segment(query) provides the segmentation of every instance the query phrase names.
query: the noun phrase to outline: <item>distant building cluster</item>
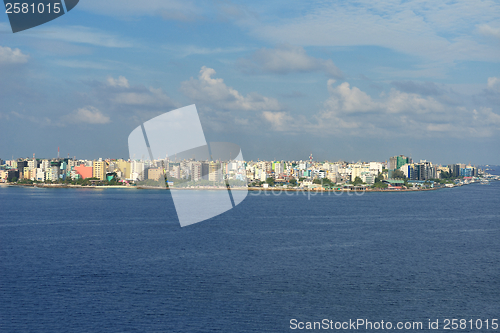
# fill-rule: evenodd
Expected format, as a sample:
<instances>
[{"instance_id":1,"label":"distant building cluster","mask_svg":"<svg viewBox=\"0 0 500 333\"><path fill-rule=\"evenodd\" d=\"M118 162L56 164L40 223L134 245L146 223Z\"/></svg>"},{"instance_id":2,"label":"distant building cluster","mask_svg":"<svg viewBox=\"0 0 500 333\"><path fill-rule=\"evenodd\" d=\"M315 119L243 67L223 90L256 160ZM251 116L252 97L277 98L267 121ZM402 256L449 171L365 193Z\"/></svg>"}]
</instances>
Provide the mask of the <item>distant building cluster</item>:
<instances>
[{"instance_id":1,"label":"distant building cluster","mask_svg":"<svg viewBox=\"0 0 500 333\"><path fill-rule=\"evenodd\" d=\"M470 165L460 164L453 164L445 166L437 166L426 160L422 160L417 163L412 161L412 159L403 155L400 155L389 158L388 170L389 168L388 177L391 178L395 171L398 170L402 171L405 177L409 180L421 180L423 181L431 179L438 179L443 178L441 173L446 173L446 175L453 178L464 177L476 177L480 174L478 168Z\"/></svg>"},{"instance_id":2,"label":"distant building cluster","mask_svg":"<svg viewBox=\"0 0 500 333\"><path fill-rule=\"evenodd\" d=\"M85 160L79 160L67 158L63 159L45 159L24 159L10 160L5 162L0 159L0 181L28 179L32 181L45 182L52 182L70 180L74 181L92 178L101 181L109 181L113 179L126 183L150 180L158 181L165 174L167 178L180 179L203 180L219 182L226 178L245 181L245 161L205 161L185 160L181 161L159 160L150 161L136 160L111 159Z\"/></svg>"},{"instance_id":3,"label":"distant building cluster","mask_svg":"<svg viewBox=\"0 0 500 333\"><path fill-rule=\"evenodd\" d=\"M169 180L182 180L220 182L226 179L245 181L249 184L261 184L271 179L273 184L311 186L316 180L326 180L333 184L344 184L358 180L367 185L373 184L381 178L385 179L402 178L413 181L423 181L442 178L477 177L480 171L474 166L462 164L453 164L445 166L435 165L428 161L415 162L409 157L400 155L389 158L389 162L359 162L353 163L343 162L313 161L312 155L308 160L289 161L197 161L193 159L179 161L166 159L153 161L113 159L81 160L66 158L43 159L27 158L5 161L0 160L0 182L19 180L28 180L42 182L73 181L84 180L89 178L101 181L115 180L121 182L130 183L151 180L157 181L165 174Z\"/></svg>"},{"instance_id":4,"label":"distant building cluster","mask_svg":"<svg viewBox=\"0 0 500 333\"><path fill-rule=\"evenodd\" d=\"M367 184L373 184L376 178L384 169L386 163L378 162L360 162L356 163L338 162L315 162L311 159L304 161L267 161L247 162L246 167L246 176L249 181L265 181L269 178L273 178L276 183L287 183L291 179L301 180L306 185L316 179L327 179L333 183L342 183L354 180L357 176Z\"/></svg>"}]
</instances>

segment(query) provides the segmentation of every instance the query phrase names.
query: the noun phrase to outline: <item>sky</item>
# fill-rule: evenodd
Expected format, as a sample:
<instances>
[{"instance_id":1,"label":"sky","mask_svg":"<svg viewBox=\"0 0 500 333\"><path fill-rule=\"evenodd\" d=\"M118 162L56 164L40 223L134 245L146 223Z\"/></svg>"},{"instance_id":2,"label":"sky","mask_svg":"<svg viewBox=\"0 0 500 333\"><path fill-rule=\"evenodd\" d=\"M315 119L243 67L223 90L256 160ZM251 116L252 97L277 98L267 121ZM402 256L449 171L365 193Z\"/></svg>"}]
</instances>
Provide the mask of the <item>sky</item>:
<instances>
[{"instance_id":1,"label":"sky","mask_svg":"<svg viewBox=\"0 0 500 333\"><path fill-rule=\"evenodd\" d=\"M13 34L5 11L0 14L0 158L55 157L59 146L62 155L83 159L110 158L128 158L128 134L143 122L168 111L193 104L197 107L208 142L227 141L240 145L245 160L305 160L312 153L315 160L344 161L383 161L400 154L438 164L469 163L479 165L500 163L500 1L309 1L151 0L147 1L117 0L81 0L72 11L46 24Z\"/></svg>"}]
</instances>

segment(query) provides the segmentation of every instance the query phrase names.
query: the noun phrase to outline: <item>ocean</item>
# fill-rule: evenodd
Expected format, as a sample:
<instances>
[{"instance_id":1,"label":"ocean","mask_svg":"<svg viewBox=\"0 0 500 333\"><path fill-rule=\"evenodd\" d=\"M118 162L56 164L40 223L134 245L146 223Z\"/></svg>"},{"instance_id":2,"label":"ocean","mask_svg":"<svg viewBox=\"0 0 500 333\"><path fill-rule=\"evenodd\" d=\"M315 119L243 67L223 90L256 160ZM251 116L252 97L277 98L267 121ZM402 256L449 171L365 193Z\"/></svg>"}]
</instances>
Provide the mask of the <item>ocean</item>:
<instances>
[{"instance_id":1,"label":"ocean","mask_svg":"<svg viewBox=\"0 0 500 333\"><path fill-rule=\"evenodd\" d=\"M373 322L423 322L423 331L428 331L428 323L438 321L440 332L448 319L463 319L476 325L478 318L484 329L500 316L500 181L487 185L474 184L455 188L432 191L393 193L367 193L363 195L275 195L252 193L236 208L204 222L180 228L169 191L108 189L101 190L0 187L0 332L280 332L313 331L294 329L292 323L331 321L331 326L361 319ZM478 331L467 326L462 332ZM366 326L357 331L368 331Z\"/></svg>"}]
</instances>

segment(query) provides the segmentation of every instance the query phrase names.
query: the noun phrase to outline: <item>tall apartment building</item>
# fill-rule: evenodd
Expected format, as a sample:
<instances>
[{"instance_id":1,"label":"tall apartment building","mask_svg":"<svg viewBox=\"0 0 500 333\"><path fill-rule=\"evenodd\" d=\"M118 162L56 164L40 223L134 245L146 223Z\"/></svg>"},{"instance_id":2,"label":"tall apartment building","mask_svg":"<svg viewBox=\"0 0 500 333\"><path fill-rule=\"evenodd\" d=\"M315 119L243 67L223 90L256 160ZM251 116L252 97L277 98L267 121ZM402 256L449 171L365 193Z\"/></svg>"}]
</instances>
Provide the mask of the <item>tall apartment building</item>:
<instances>
[{"instance_id":1,"label":"tall apartment building","mask_svg":"<svg viewBox=\"0 0 500 333\"><path fill-rule=\"evenodd\" d=\"M222 180L221 164L217 162L210 162L209 167L209 181L212 181L217 182Z\"/></svg>"},{"instance_id":2,"label":"tall apartment building","mask_svg":"<svg viewBox=\"0 0 500 333\"><path fill-rule=\"evenodd\" d=\"M148 169L148 179L157 181L164 176L163 168L152 168Z\"/></svg>"},{"instance_id":3,"label":"tall apartment building","mask_svg":"<svg viewBox=\"0 0 500 333\"><path fill-rule=\"evenodd\" d=\"M105 180L107 171L106 162L101 159L98 160L100 161L93 161L93 166L92 164L93 169L93 173L92 174L94 178L98 178L100 180Z\"/></svg>"},{"instance_id":4,"label":"tall apartment building","mask_svg":"<svg viewBox=\"0 0 500 333\"><path fill-rule=\"evenodd\" d=\"M122 178L126 179L130 179L131 177L131 163L122 159L120 159L114 162L115 172L118 171L115 169L117 169L121 172L122 176Z\"/></svg>"},{"instance_id":5,"label":"tall apartment building","mask_svg":"<svg viewBox=\"0 0 500 333\"><path fill-rule=\"evenodd\" d=\"M130 162L130 179L142 181L145 179L145 167L144 163L145 162L133 160L135 161Z\"/></svg>"},{"instance_id":6,"label":"tall apartment building","mask_svg":"<svg viewBox=\"0 0 500 333\"><path fill-rule=\"evenodd\" d=\"M36 180L39 181L45 181L45 173L43 169L41 168L37 168L36 171Z\"/></svg>"},{"instance_id":7,"label":"tall apartment building","mask_svg":"<svg viewBox=\"0 0 500 333\"><path fill-rule=\"evenodd\" d=\"M410 164L412 163L412 159L407 157L403 155L398 155L400 156L395 156L390 158L389 161L389 170L396 170L400 168L402 166L406 164Z\"/></svg>"},{"instance_id":8,"label":"tall apartment building","mask_svg":"<svg viewBox=\"0 0 500 333\"><path fill-rule=\"evenodd\" d=\"M450 173L451 173L453 177L457 177L460 176L460 168L461 168L460 164L450 164L452 165L448 165Z\"/></svg>"},{"instance_id":9,"label":"tall apartment building","mask_svg":"<svg viewBox=\"0 0 500 333\"><path fill-rule=\"evenodd\" d=\"M408 164L412 164L412 159L407 157L403 155L398 155L400 156L395 156L390 158L389 160L388 171L388 175L390 179L392 176L392 172L401 168L403 165Z\"/></svg>"},{"instance_id":10,"label":"tall apartment building","mask_svg":"<svg viewBox=\"0 0 500 333\"><path fill-rule=\"evenodd\" d=\"M421 180L426 181L424 180L434 179L438 178L437 168L430 162L422 160L418 163L406 164L399 168L405 175L408 179L413 180Z\"/></svg>"},{"instance_id":11,"label":"tall apartment building","mask_svg":"<svg viewBox=\"0 0 500 333\"><path fill-rule=\"evenodd\" d=\"M369 165L367 164L355 164L351 166L351 180L354 181L357 177L361 178L361 174L364 173L368 173L370 172Z\"/></svg>"},{"instance_id":12,"label":"tall apartment building","mask_svg":"<svg viewBox=\"0 0 500 333\"><path fill-rule=\"evenodd\" d=\"M38 167L38 163L36 159L32 159L28 161L28 168L31 170L36 169Z\"/></svg>"},{"instance_id":13,"label":"tall apartment building","mask_svg":"<svg viewBox=\"0 0 500 333\"><path fill-rule=\"evenodd\" d=\"M181 170L180 165L174 165L170 171L171 178L172 177L178 179L182 178L181 177Z\"/></svg>"},{"instance_id":14,"label":"tall apartment building","mask_svg":"<svg viewBox=\"0 0 500 333\"><path fill-rule=\"evenodd\" d=\"M40 164L40 168L44 170L45 171L51 167L51 164L49 160L45 159L43 160L42 160Z\"/></svg>"},{"instance_id":15,"label":"tall apartment building","mask_svg":"<svg viewBox=\"0 0 500 333\"><path fill-rule=\"evenodd\" d=\"M200 162L192 162L191 165L191 180L196 181L200 181L198 180L202 179L202 163Z\"/></svg>"},{"instance_id":16,"label":"tall apartment building","mask_svg":"<svg viewBox=\"0 0 500 333\"><path fill-rule=\"evenodd\" d=\"M273 167L276 176L283 174L285 170L285 166L283 162L274 162L273 165Z\"/></svg>"}]
</instances>

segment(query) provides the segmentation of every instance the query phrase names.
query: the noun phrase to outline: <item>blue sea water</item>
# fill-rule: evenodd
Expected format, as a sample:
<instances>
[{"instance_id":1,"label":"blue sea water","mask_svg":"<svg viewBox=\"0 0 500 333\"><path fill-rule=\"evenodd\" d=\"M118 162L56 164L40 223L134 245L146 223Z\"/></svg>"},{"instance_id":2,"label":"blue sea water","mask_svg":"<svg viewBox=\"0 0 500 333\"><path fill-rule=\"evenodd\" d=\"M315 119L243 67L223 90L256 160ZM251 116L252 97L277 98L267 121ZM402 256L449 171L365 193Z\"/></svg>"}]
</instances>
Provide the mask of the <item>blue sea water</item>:
<instances>
[{"instance_id":1,"label":"blue sea water","mask_svg":"<svg viewBox=\"0 0 500 333\"><path fill-rule=\"evenodd\" d=\"M425 329L429 320L439 319L441 331L444 318L500 320L500 181L487 186L477 184L435 191L402 193L368 193L364 195L266 195L253 193L233 210L204 222L180 228L169 192L156 190L0 188L0 332L293 332L289 320L308 321L347 321L361 318L373 321L422 321Z\"/></svg>"}]
</instances>

